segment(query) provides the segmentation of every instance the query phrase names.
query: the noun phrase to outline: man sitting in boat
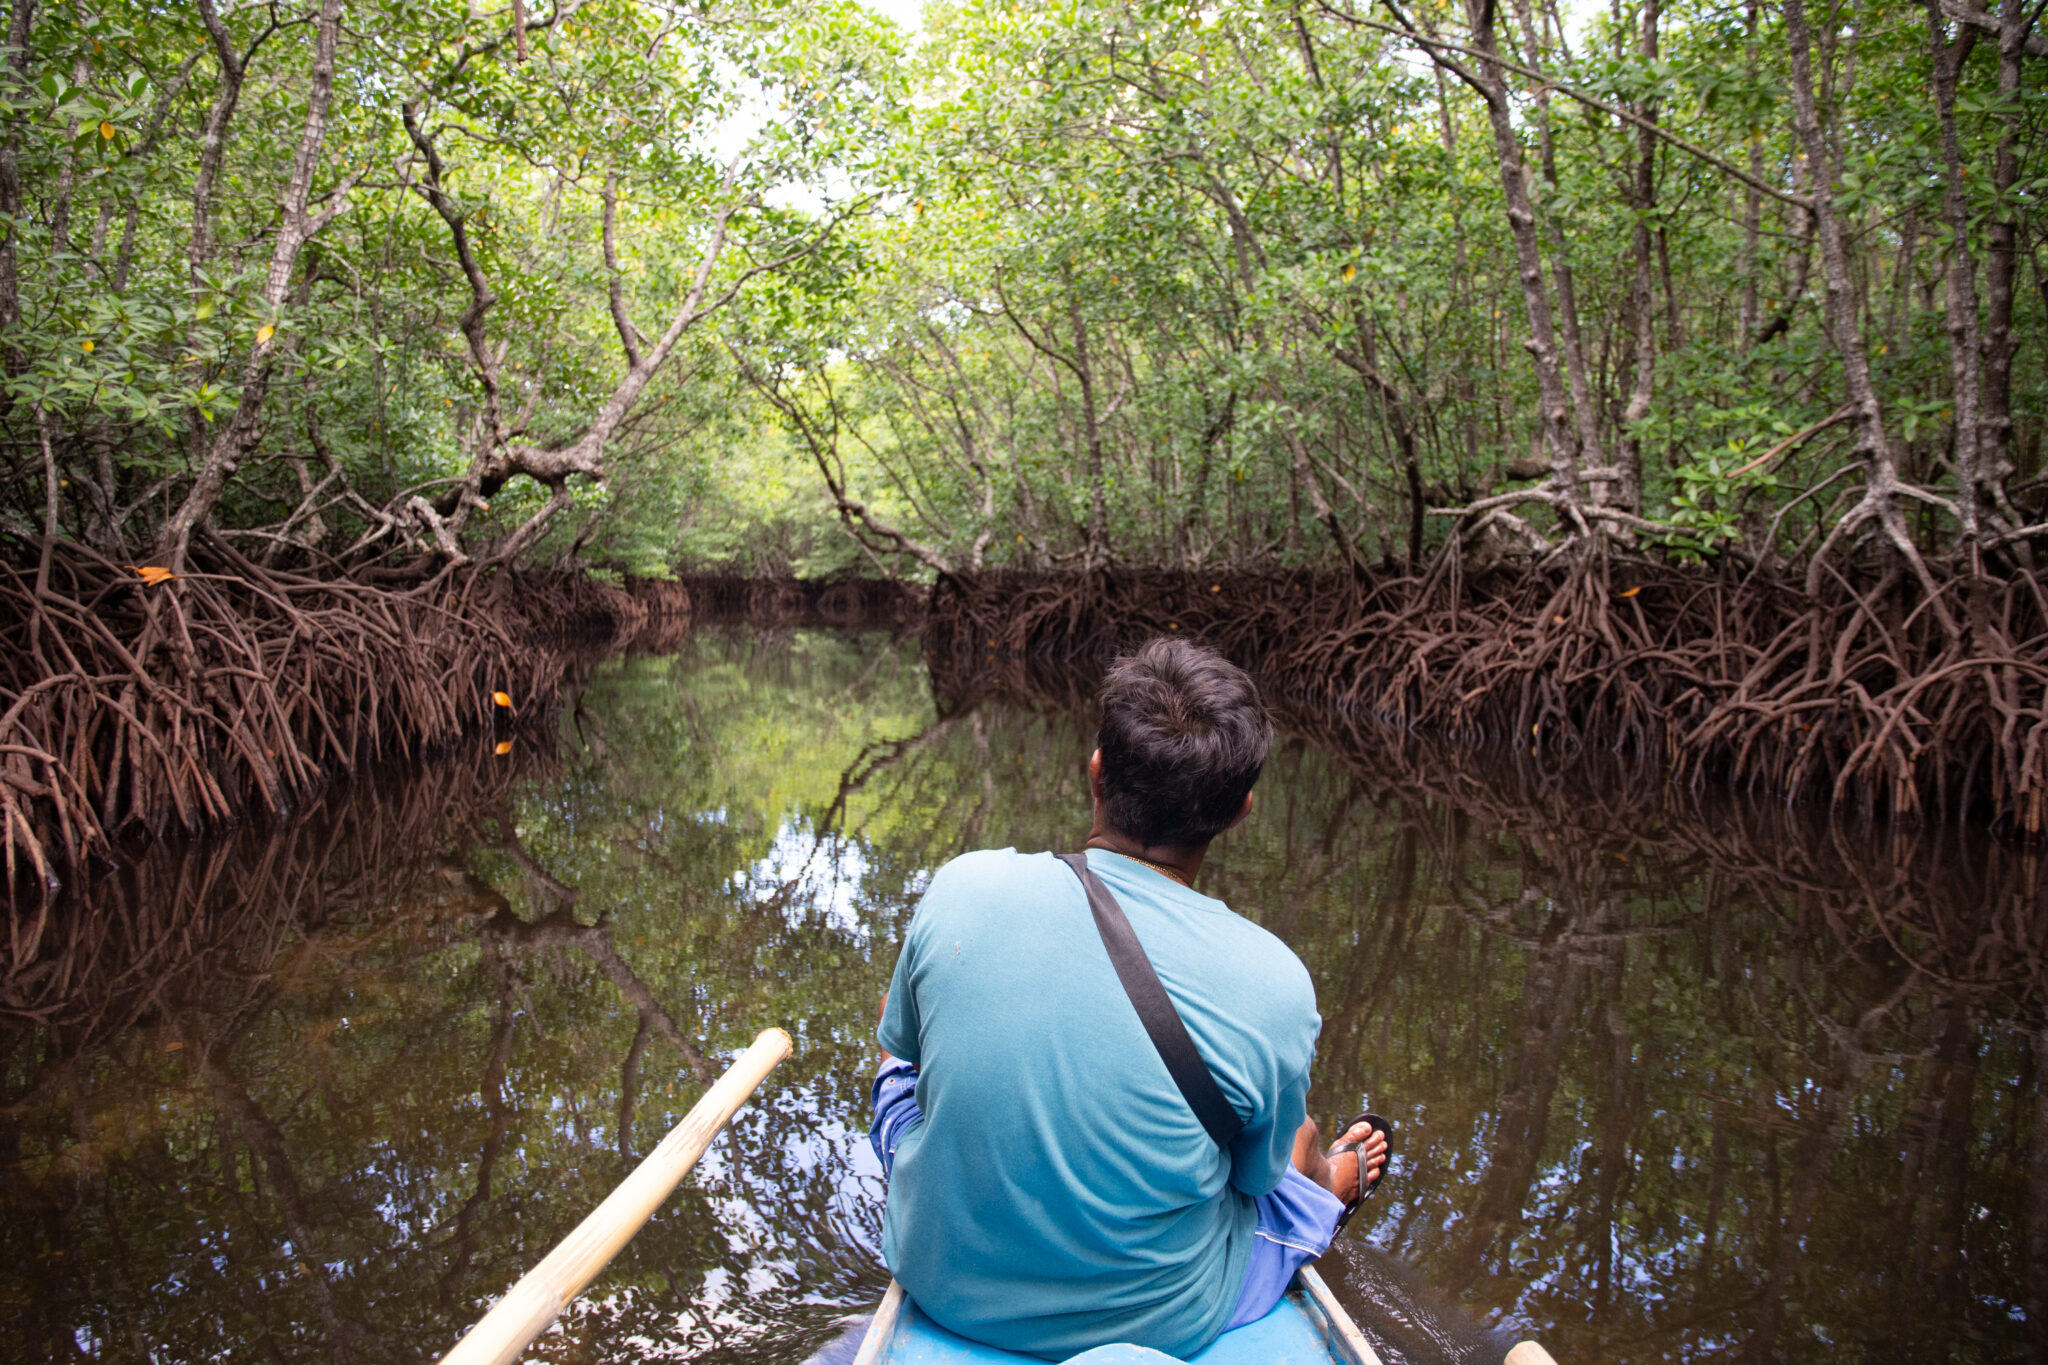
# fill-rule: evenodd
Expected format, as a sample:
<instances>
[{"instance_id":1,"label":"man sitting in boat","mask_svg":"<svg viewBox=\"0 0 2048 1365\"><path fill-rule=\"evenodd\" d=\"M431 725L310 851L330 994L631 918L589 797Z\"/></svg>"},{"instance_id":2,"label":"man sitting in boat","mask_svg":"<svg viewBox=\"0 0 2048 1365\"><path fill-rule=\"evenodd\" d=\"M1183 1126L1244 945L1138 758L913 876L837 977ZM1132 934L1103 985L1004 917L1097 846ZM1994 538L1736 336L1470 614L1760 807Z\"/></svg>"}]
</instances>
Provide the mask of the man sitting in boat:
<instances>
[{"instance_id":1,"label":"man sitting in boat","mask_svg":"<svg viewBox=\"0 0 2048 1365\"><path fill-rule=\"evenodd\" d=\"M1385 1133L1356 1121L1326 1154L1304 1104L1320 1021L1308 972L1281 940L1192 888L1211 840L1246 817L1273 730L1250 677L1214 653L1180 639L1158 639L1114 664L1102 689L1099 746L1088 763L1094 817L1084 856L1137 938L1115 965L1077 869L1049 854L986 849L953 859L935 874L910 924L882 1011L872 1141L889 1175L883 1253L906 1293L937 1323L979 1343L1054 1359L1117 1341L1186 1356L1275 1307L1297 1268L1325 1251L1342 1217L1379 1178L1387 1156ZM1178 1084L1128 982L1132 954L1148 962L1199 1054L1182 1062L1213 1078L1206 1122L1194 1109L1198 1087Z\"/></svg>"}]
</instances>

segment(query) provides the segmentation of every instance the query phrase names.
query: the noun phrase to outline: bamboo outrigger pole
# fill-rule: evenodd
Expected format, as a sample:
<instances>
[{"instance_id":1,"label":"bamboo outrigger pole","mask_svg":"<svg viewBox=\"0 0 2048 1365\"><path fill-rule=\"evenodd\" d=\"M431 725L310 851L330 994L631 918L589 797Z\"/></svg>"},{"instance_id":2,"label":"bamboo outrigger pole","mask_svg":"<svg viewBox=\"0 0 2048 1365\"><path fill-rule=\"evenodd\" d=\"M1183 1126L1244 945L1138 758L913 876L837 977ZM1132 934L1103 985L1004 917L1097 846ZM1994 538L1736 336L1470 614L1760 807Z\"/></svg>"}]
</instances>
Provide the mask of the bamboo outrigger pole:
<instances>
[{"instance_id":1,"label":"bamboo outrigger pole","mask_svg":"<svg viewBox=\"0 0 2048 1365\"><path fill-rule=\"evenodd\" d=\"M793 1043L780 1027L763 1032L644 1160L584 1221L518 1282L441 1361L441 1365L510 1365L585 1287L640 1228L694 1166L711 1141L777 1064L789 1055Z\"/></svg>"}]
</instances>

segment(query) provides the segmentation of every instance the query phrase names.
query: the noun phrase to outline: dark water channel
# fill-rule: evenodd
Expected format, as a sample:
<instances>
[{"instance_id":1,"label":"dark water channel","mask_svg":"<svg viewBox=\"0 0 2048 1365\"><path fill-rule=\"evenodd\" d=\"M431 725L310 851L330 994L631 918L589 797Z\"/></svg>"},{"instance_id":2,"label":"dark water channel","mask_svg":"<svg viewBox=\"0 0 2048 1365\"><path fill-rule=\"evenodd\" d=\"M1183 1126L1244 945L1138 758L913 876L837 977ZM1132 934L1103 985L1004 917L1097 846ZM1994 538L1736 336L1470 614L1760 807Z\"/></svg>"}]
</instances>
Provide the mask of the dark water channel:
<instances>
[{"instance_id":1,"label":"dark water channel","mask_svg":"<svg viewBox=\"0 0 2048 1365\"><path fill-rule=\"evenodd\" d=\"M879 1181L862 1135L873 1010L921 885L944 859L977 845L1070 846L1083 828L1084 680L948 666L935 678L911 639L705 626L672 655L596 664L559 731L340 792L287 830L144 857L49 917L12 916L0 1007L0 1361L428 1361L602 1196L690 1105L705 1074L768 1023L789 1026L798 1052L536 1357L556 1361L801 1361L880 1296ZM1312 1107L1326 1125L1366 1092L1402 1133L1396 1175L1324 1267L1395 1360L1485 1359L1499 1341L1534 1333L1565 1363L1669 1360L2048 1360L2047 890L2036 854L1953 833L1858 834L1802 825L1764 803L1688 802L1667 791L1294 729L1276 749L1253 821L1217 845L1204 886L1284 937L1312 969L1325 1021Z\"/></svg>"}]
</instances>

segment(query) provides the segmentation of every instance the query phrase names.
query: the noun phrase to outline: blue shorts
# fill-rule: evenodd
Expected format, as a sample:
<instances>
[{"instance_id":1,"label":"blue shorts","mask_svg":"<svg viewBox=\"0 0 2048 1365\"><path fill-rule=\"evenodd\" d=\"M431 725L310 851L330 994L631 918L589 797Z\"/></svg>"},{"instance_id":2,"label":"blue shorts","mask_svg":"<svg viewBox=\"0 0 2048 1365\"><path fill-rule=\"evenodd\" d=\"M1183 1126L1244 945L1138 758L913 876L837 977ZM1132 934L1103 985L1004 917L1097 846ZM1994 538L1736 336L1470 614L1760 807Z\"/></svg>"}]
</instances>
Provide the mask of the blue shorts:
<instances>
[{"instance_id":1,"label":"blue shorts","mask_svg":"<svg viewBox=\"0 0 2048 1365\"><path fill-rule=\"evenodd\" d=\"M1226 1331L1261 1319L1279 1303L1297 1271L1323 1254L1329 1247L1343 1202L1289 1165L1279 1188L1256 1200L1257 1220L1246 1276ZM874 1113L869 1139L887 1175L904 1130L921 1115L915 1099L916 1067L895 1057L883 1062L870 1087Z\"/></svg>"}]
</instances>

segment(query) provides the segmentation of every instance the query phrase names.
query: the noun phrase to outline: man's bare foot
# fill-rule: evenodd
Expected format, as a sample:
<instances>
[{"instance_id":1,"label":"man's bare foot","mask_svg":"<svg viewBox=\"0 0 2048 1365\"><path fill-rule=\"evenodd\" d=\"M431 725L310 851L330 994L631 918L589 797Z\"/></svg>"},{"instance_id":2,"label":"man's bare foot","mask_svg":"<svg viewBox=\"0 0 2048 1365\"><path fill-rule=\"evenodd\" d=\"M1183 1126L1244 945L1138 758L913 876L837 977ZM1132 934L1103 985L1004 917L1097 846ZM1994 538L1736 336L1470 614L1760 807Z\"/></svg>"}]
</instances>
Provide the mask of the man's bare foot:
<instances>
[{"instance_id":1,"label":"man's bare foot","mask_svg":"<svg viewBox=\"0 0 2048 1365\"><path fill-rule=\"evenodd\" d=\"M1370 1189L1384 1173L1389 1156L1388 1134L1373 1127L1372 1123L1361 1121L1342 1134L1333 1148L1350 1144L1363 1144L1328 1158L1337 1179L1332 1191L1347 1204Z\"/></svg>"},{"instance_id":2,"label":"man's bare foot","mask_svg":"<svg viewBox=\"0 0 2048 1365\"><path fill-rule=\"evenodd\" d=\"M1304 1175L1330 1191L1347 1205L1359 1196L1361 1181L1370 1182L1383 1172L1387 1160L1388 1146L1385 1134L1374 1131L1369 1123L1360 1122L1339 1136L1335 1146L1348 1142L1362 1142L1362 1147L1332 1156L1320 1147L1317 1127L1311 1119L1297 1129L1292 1156L1293 1165Z\"/></svg>"}]
</instances>

